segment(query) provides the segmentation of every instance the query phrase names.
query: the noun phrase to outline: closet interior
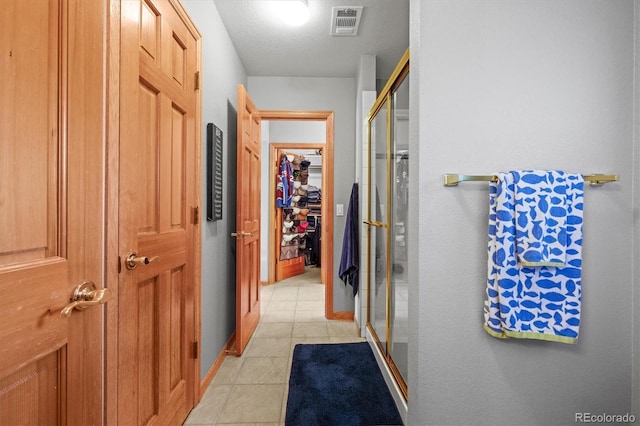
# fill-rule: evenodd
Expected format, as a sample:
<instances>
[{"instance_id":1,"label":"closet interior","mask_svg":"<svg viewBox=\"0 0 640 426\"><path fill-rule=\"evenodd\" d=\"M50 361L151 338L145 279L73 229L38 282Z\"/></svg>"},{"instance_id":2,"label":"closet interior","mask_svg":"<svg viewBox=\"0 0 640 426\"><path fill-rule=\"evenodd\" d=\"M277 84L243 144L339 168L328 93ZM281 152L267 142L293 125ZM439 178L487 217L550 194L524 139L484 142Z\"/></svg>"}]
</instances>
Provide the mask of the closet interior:
<instances>
[{"instance_id":1,"label":"closet interior","mask_svg":"<svg viewBox=\"0 0 640 426\"><path fill-rule=\"evenodd\" d=\"M321 234L322 218L321 214L322 192L322 148L317 148L303 149L277 149L276 154L277 162L276 184L276 282L303 273L306 267L312 266L321 267Z\"/></svg>"}]
</instances>

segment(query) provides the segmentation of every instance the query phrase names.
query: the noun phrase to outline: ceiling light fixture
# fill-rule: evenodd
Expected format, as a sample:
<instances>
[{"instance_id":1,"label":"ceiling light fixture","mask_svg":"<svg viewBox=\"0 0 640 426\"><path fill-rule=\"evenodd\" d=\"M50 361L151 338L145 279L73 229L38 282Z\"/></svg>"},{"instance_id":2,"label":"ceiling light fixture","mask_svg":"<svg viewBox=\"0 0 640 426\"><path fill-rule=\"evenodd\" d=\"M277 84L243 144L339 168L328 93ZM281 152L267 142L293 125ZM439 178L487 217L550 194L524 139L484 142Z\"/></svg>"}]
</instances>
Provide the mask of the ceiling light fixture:
<instances>
[{"instance_id":1,"label":"ceiling light fixture","mask_svg":"<svg viewBox=\"0 0 640 426\"><path fill-rule=\"evenodd\" d=\"M279 10L279 15L284 22L292 26L300 26L307 22L309 15L308 0L283 0L278 2Z\"/></svg>"}]
</instances>

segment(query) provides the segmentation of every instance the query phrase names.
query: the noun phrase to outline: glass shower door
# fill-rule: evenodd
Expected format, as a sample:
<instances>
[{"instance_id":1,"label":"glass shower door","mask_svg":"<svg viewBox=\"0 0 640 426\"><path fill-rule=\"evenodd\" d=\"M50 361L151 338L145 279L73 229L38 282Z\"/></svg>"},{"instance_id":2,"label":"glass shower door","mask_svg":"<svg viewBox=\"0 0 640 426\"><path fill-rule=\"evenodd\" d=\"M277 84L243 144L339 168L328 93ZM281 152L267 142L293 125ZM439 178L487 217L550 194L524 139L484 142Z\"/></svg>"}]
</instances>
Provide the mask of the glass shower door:
<instances>
[{"instance_id":1,"label":"glass shower door","mask_svg":"<svg viewBox=\"0 0 640 426\"><path fill-rule=\"evenodd\" d=\"M369 206L370 230L370 263L372 267L369 285L370 291L370 322L380 345L385 348L388 337L387 317L388 303L387 266L388 258L388 229L387 216L389 182L388 177L388 156L387 139L388 133L387 118L387 108L384 104L371 124L371 150L370 163L371 181L369 198L371 202Z\"/></svg>"},{"instance_id":2,"label":"glass shower door","mask_svg":"<svg viewBox=\"0 0 640 426\"><path fill-rule=\"evenodd\" d=\"M368 258L368 305L367 326L404 397L408 398L408 318L407 213L411 203L408 197L409 179L409 55L407 51L374 105L368 117L369 142L368 146L369 188L367 212Z\"/></svg>"},{"instance_id":3,"label":"glass shower door","mask_svg":"<svg viewBox=\"0 0 640 426\"><path fill-rule=\"evenodd\" d=\"M407 214L409 207L408 191L409 187L409 78L405 77L392 96L392 122L391 155L392 161L390 173L392 174L392 214L390 234L391 256L392 261L390 279L391 279L390 294L391 299L389 317L390 335L390 343L389 348L391 360L405 380L408 375L408 284L407 251Z\"/></svg>"}]
</instances>

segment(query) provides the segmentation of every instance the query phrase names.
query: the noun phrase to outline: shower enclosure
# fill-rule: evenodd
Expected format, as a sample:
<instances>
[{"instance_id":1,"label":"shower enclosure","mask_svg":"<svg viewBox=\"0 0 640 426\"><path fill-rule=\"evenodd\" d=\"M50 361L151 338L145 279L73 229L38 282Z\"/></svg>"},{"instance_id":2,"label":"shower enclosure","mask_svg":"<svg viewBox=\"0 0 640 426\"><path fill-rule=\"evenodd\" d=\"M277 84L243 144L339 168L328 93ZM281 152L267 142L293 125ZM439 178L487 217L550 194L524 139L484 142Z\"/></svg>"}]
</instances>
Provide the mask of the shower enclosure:
<instances>
[{"instance_id":1,"label":"shower enclosure","mask_svg":"<svg viewBox=\"0 0 640 426\"><path fill-rule=\"evenodd\" d=\"M409 179L409 63L408 49L370 111L368 119L368 193L365 213L368 259L367 266L368 296L367 326L405 398L408 397L407 375L408 371L408 333L407 218L410 201L408 197Z\"/></svg>"}]
</instances>

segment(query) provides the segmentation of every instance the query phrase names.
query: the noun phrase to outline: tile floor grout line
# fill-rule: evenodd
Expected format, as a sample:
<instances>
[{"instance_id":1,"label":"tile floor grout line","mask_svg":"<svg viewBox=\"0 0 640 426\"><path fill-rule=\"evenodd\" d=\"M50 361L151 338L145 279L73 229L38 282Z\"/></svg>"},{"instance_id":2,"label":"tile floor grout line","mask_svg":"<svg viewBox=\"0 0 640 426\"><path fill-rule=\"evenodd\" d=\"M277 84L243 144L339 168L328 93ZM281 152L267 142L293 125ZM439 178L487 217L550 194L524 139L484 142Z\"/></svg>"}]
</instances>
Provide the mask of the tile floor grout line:
<instances>
[{"instance_id":1,"label":"tile floor grout line","mask_svg":"<svg viewBox=\"0 0 640 426\"><path fill-rule=\"evenodd\" d=\"M346 322L332 322L324 318L324 291L317 290L325 287L320 281L317 269L314 280L303 280L283 281L271 286L261 287L261 307L262 315L255 334L250 343L254 348L248 346L239 363L227 363L224 377L228 377L229 384L216 384L215 378L210 386L226 386L228 389L222 401L218 401L215 419L205 419L208 425L222 425L231 420L221 418L227 404L238 405L237 401L230 401L231 396L237 397L243 389L254 389L256 385L282 389L279 411L279 420L272 422L262 422L263 418L243 423L270 424L283 425L286 417L286 405L290 374L295 345L307 343L338 343L344 341L364 341L354 326L351 333L347 326L335 325ZM279 382L278 373L271 372L272 377L261 376L253 380L266 380L268 383L239 383L238 379L244 367L248 369L260 364L259 358L286 359L285 375L284 383ZM277 339L288 342L287 349L273 350L266 355L254 354L256 350L264 350L259 344L271 343L275 344L279 341L265 339ZM279 335L278 327L286 328L290 328L280 337L273 337L269 334ZM194 422L201 419L197 417L198 407L194 407L192 414ZM283 315L283 308L289 304L290 315ZM271 412L274 418L277 410L274 406ZM250 363L245 363L248 359L252 359ZM202 400L199 406L205 406ZM277 313L283 316L278 319ZM186 424L194 425L187 420ZM222 370L226 366L223 361ZM286 352L286 356L280 354Z\"/></svg>"}]
</instances>

